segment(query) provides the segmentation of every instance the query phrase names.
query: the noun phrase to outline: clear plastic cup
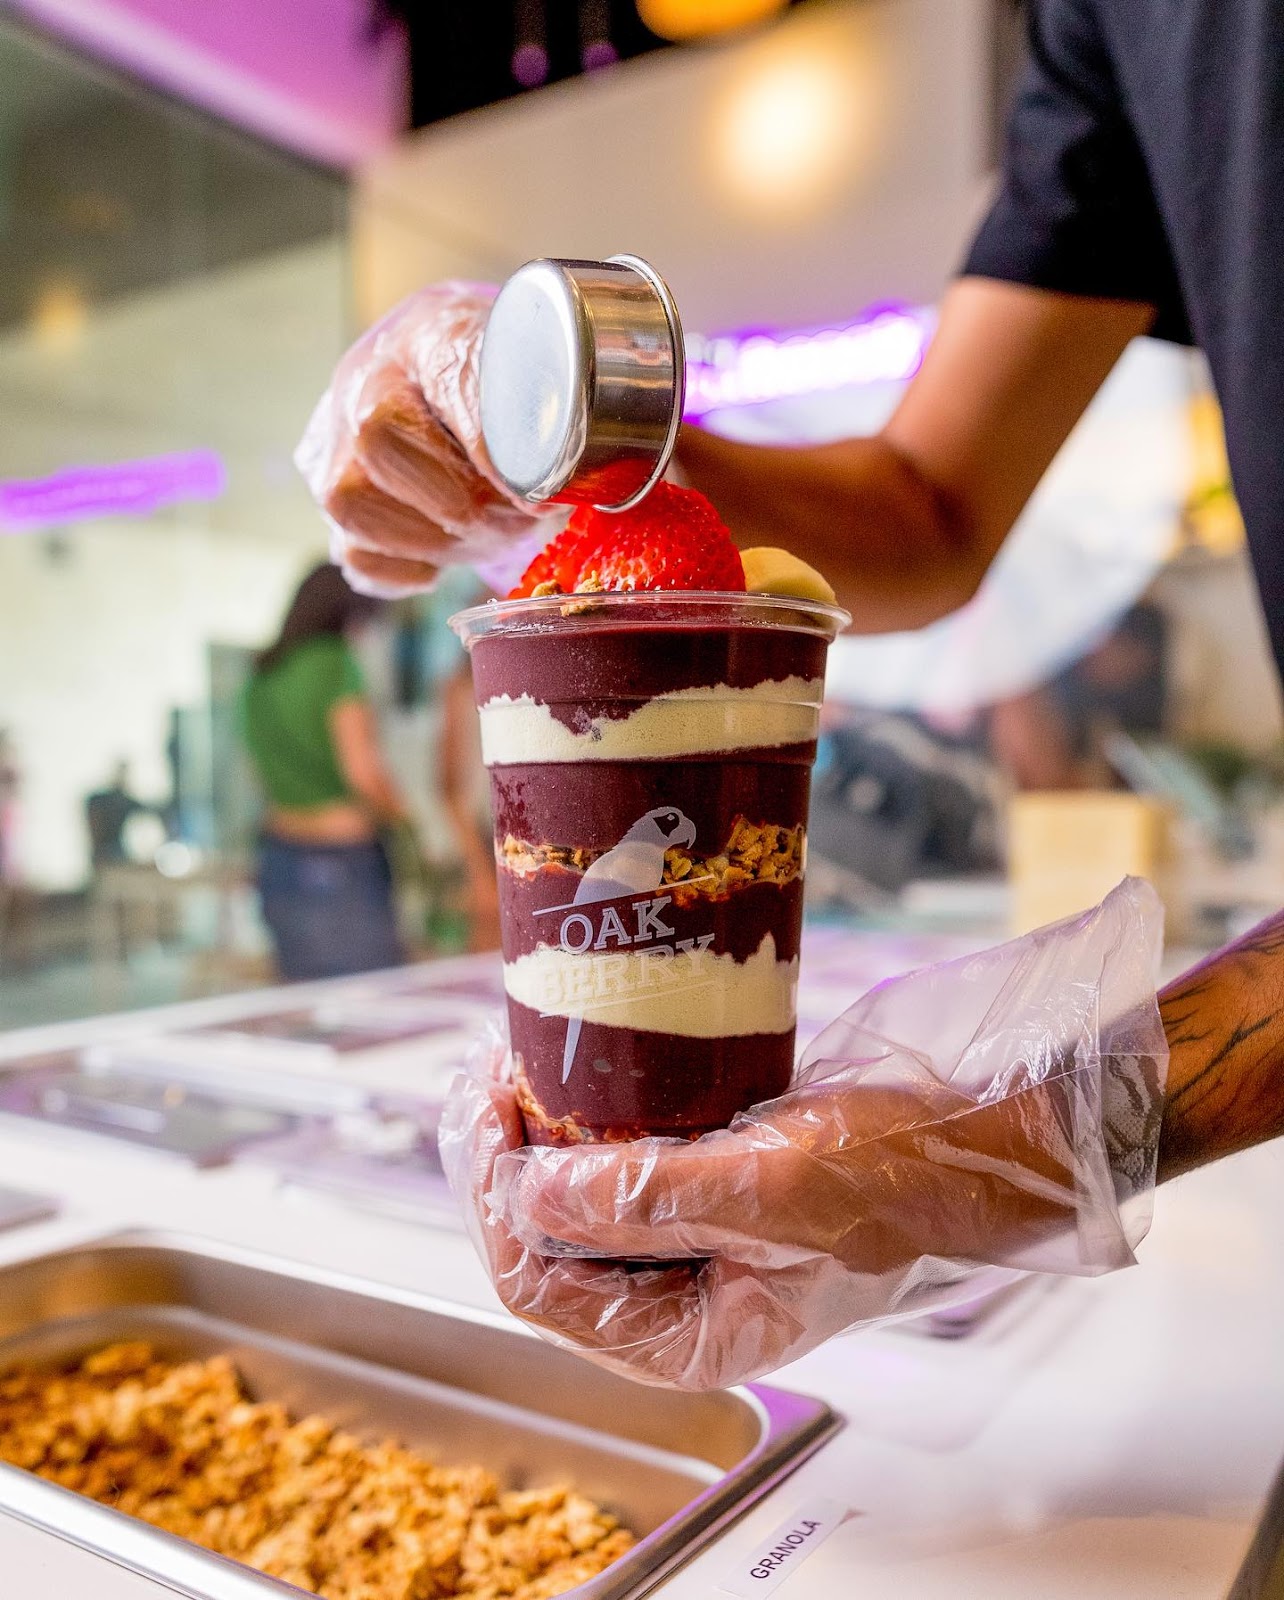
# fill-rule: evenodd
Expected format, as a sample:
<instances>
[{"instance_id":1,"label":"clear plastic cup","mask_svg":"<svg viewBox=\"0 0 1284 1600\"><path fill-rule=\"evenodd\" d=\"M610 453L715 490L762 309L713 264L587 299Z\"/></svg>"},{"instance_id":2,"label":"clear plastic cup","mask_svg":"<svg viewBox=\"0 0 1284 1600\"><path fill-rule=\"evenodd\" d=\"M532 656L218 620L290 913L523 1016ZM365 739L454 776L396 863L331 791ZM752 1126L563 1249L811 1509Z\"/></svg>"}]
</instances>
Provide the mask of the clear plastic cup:
<instances>
[{"instance_id":1,"label":"clear plastic cup","mask_svg":"<svg viewBox=\"0 0 1284 1600\"><path fill-rule=\"evenodd\" d=\"M737 1110L784 1092L792 1073L807 811L828 645L849 619L833 605L761 595L650 591L495 602L458 614L451 622L469 650L492 796L505 980L515 1074L529 1140L541 1144L624 1140L651 1134L691 1137L728 1123Z\"/></svg>"}]
</instances>

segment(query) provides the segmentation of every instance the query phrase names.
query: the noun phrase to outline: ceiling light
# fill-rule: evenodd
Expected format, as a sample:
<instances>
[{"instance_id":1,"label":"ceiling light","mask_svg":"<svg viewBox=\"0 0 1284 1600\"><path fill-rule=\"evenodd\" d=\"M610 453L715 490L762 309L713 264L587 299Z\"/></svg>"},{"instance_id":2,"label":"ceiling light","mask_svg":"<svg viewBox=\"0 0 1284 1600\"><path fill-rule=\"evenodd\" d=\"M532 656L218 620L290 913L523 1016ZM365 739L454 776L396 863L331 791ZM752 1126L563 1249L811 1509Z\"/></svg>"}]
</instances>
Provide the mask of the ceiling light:
<instances>
[{"instance_id":1,"label":"ceiling light","mask_svg":"<svg viewBox=\"0 0 1284 1600\"><path fill-rule=\"evenodd\" d=\"M768 210L782 220L790 220L824 202L851 179L858 124L866 110L852 63L818 48L778 50L774 35L769 47L754 53L713 107L713 153L722 184L758 210Z\"/></svg>"},{"instance_id":2,"label":"ceiling light","mask_svg":"<svg viewBox=\"0 0 1284 1600\"><path fill-rule=\"evenodd\" d=\"M524 88L533 88L547 82L550 68L547 52L542 44L528 41L518 45L512 56L511 69L514 80Z\"/></svg>"},{"instance_id":3,"label":"ceiling light","mask_svg":"<svg viewBox=\"0 0 1284 1600\"><path fill-rule=\"evenodd\" d=\"M31 326L39 346L51 352L63 352L77 344L88 322L88 305L82 290L75 284L63 281L51 281L40 289L31 313Z\"/></svg>"},{"instance_id":4,"label":"ceiling light","mask_svg":"<svg viewBox=\"0 0 1284 1600\"><path fill-rule=\"evenodd\" d=\"M764 21L785 9L789 0L638 0L638 13L645 26L661 37L673 40L688 40L750 26Z\"/></svg>"},{"instance_id":5,"label":"ceiling light","mask_svg":"<svg viewBox=\"0 0 1284 1600\"><path fill-rule=\"evenodd\" d=\"M532 88L547 82L550 69L547 41L546 17L543 0L518 0L514 14L514 50L511 60L511 69L514 80L524 88Z\"/></svg>"},{"instance_id":6,"label":"ceiling light","mask_svg":"<svg viewBox=\"0 0 1284 1600\"><path fill-rule=\"evenodd\" d=\"M580 57L583 70L590 73L613 65L618 59L618 54L612 41L609 11L606 0L580 0L579 15Z\"/></svg>"}]
</instances>

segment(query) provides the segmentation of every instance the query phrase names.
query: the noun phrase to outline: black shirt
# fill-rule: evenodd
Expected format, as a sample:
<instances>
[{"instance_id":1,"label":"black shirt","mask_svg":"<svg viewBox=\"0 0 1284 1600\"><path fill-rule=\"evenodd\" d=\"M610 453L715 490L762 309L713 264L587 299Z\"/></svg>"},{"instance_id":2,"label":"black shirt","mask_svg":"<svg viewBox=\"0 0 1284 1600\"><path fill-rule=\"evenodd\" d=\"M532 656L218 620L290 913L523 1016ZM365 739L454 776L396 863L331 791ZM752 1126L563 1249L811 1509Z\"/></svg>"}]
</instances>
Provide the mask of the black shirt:
<instances>
[{"instance_id":1,"label":"black shirt","mask_svg":"<svg viewBox=\"0 0 1284 1600\"><path fill-rule=\"evenodd\" d=\"M1280 0L1031 0L1031 55L1014 106L1001 192L968 257L966 272L1070 293L1146 302L1157 307L1156 336L1203 346L1225 416L1231 466L1277 661L1284 672L1284 3Z\"/></svg>"}]
</instances>

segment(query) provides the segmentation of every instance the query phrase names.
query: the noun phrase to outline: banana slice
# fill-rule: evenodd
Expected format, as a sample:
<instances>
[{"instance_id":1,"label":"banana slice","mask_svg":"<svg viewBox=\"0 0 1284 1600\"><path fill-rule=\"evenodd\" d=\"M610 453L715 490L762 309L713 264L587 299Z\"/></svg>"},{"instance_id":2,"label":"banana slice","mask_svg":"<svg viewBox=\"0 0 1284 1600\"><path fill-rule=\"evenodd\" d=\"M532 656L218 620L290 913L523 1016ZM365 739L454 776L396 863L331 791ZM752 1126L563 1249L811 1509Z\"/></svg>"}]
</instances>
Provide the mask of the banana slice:
<instances>
[{"instance_id":1,"label":"banana slice","mask_svg":"<svg viewBox=\"0 0 1284 1600\"><path fill-rule=\"evenodd\" d=\"M819 572L788 551L773 547L755 547L740 551L747 591L816 601L833 604L836 598L833 588Z\"/></svg>"}]
</instances>

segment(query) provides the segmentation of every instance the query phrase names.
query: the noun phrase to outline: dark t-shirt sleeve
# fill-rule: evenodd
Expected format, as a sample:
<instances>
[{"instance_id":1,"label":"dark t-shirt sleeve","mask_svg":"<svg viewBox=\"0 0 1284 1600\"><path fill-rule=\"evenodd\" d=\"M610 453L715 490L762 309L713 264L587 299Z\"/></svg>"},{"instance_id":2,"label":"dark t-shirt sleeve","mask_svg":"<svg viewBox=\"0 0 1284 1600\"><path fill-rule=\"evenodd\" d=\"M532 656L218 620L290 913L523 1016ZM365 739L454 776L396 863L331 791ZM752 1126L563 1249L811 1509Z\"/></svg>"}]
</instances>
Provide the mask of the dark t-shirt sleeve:
<instances>
[{"instance_id":1,"label":"dark t-shirt sleeve","mask_svg":"<svg viewBox=\"0 0 1284 1600\"><path fill-rule=\"evenodd\" d=\"M1147 169L1089 0L1032 0L1030 11L1030 54L1019 86L1008 129L1003 177L996 201L973 244L963 272L1066 293L1143 302L1157 307L1154 336L1192 343L1187 314L1171 252Z\"/></svg>"}]
</instances>

